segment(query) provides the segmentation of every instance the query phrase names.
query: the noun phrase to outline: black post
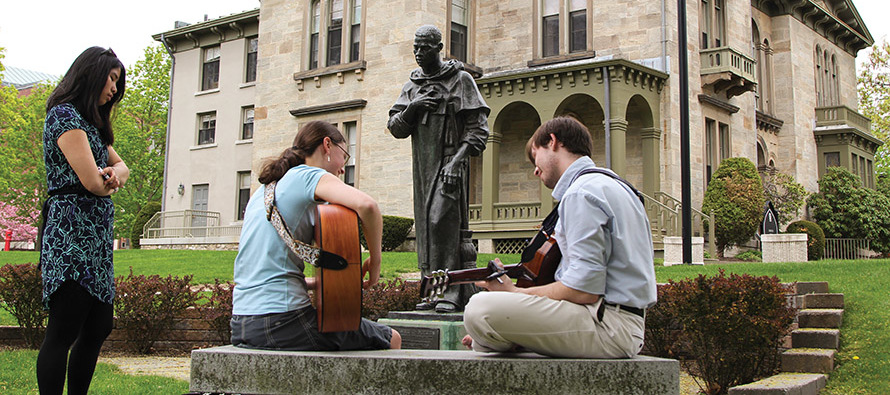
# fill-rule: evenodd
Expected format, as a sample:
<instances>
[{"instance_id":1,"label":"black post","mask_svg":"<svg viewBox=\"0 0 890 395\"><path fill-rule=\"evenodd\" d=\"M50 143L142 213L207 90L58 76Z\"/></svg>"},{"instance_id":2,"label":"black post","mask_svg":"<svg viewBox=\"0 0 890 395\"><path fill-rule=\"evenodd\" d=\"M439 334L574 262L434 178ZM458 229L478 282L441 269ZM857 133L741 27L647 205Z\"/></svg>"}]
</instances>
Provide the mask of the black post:
<instances>
[{"instance_id":1,"label":"black post","mask_svg":"<svg viewBox=\"0 0 890 395\"><path fill-rule=\"evenodd\" d=\"M691 202L690 157L689 106L688 67L687 31L686 26L686 0L678 0L678 27L679 59L680 119L681 169L681 184L682 190L681 195L682 225L682 255L683 263L692 264L692 248L691 241L692 235Z\"/></svg>"}]
</instances>

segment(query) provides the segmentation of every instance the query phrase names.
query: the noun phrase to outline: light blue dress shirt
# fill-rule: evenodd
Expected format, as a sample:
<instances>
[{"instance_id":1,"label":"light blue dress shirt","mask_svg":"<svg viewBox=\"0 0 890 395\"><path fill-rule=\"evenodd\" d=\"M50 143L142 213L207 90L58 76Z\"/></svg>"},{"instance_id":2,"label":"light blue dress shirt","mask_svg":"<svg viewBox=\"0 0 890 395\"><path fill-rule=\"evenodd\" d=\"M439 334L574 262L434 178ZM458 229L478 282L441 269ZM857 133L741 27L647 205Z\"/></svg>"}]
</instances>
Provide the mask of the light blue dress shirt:
<instances>
[{"instance_id":1,"label":"light blue dress shirt","mask_svg":"<svg viewBox=\"0 0 890 395\"><path fill-rule=\"evenodd\" d=\"M558 208L559 217L553 234L563 255L554 278L570 288L593 294L603 295L605 302L646 309L655 303L657 295L653 262L653 246L650 226L644 207L630 189L621 182L603 174L585 174L572 181L581 170L596 167L592 160L587 156L577 159L562 175L551 195L560 202Z\"/></svg>"},{"instance_id":2,"label":"light blue dress shirt","mask_svg":"<svg viewBox=\"0 0 890 395\"><path fill-rule=\"evenodd\" d=\"M287 312L311 305L305 280L304 263L290 251L266 216L264 201L265 184L251 196L245 211L238 252L234 266L233 315L255 315ZM301 165L290 169L278 182L275 191L276 205L294 238L309 243L314 239L315 206L320 203L314 200L316 186L326 171L315 167Z\"/></svg>"}]
</instances>

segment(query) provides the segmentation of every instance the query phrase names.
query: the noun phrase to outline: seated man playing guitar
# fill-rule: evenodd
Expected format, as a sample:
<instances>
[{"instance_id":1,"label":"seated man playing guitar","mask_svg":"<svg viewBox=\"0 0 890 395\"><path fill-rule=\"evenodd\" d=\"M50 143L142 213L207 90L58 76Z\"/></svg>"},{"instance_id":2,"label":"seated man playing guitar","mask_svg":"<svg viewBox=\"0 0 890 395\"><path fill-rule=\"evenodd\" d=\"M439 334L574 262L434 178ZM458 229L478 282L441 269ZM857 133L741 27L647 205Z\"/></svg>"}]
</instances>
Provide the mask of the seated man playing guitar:
<instances>
[{"instance_id":1,"label":"seated man playing guitar","mask_svg":"<svg viewBox=\"0 0 890 395\"><path fill-rule=\"evenodd\" d=\"M386 326L360 317L361 287L369 288L378 282L381 262L382 217L377 204L370 196L342 182L338 177L349 158L344 137L337 128L327 122L313 121L303 126L295 138L293 145L276 158L266 162L258 178L262 184L250 199L245 211L239 248L234 267L233 317L231 321L232 344L239 347L280 350L323 351L400 348L401 338L397 332ZM339 285L344 285L325 306L330 306L346 294L355 296L348 305L357 307L346 312L336 308L323 309L321 289L326 281L323 276L328 267L332 274L356 269L353 277ZM327 221L325 214L337 209L347 214L335 233L322 244L320 228ZM356 214L361 219L370 257L361 265L361 260ZM343 326L336 322L329 328L323 319L329 311L336 320L338 315L346 315ZM303 272L305 263L316 264L316 278L306 278ZM327 241L336 246L342 241L351 246L330 254ZM360 266L366 267L370 277L363 282ZM309 290L315 290L316 307L311 304ZM319 249L309 245L313 240L318 243Z\"/></svg>"},{"instance_id":2,"label":"seated man playing guitar","mask_svg":"<svg viewBox=\"0 0 890 395\"><path fill-rule=\"evenodd\" d=\"M503 352L521 348L548 356L578 358L629 358L637 354L643 346L645 310L657 301L650 227L644 207L634 189L608 170L598 169L590 158L592 146L588 129L572 118L556 118L540 125L526 145L529 160L535 165L534 173L549 188L553 189L553 197L559 201L553 236L562 254L552 283L524 288L516 287L507 275L475 284L490 291L475 294L465 308L464 322L468 335L463 340L464 345L480 352Z\"/></svg>"}]
</instances>

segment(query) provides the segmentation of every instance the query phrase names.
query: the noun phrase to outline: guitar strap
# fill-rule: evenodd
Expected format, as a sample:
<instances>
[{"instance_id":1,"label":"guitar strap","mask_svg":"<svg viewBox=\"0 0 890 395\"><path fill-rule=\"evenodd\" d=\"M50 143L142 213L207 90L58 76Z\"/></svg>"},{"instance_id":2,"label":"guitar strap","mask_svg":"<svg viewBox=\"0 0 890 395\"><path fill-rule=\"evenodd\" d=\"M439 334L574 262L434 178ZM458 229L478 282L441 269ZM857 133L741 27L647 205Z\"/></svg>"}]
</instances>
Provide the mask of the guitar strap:
<instances>
[{"instance_id":1,"label":"guitar strap","mask_svg":"<svg viewBox=\"0 0 890 395\"><path fill-rule=\"evenodd\" d=\"M521 257L523 262L527 262L534 258L535 254L538 250L552 235L557 221L559 217L558 210L559 203L557 203L552 210L544 220L540 230L534 237L527 247L523 251ZM640 201L645 206L643 194L630 183L611 171L600 168L588 168L581 171L575 175L570 184L575 182L579 176L593 173L604 174L627 186L630 190Z\"/></svg>"},{"instance_id":2,"label":"guitar strap","mask_svg":"<svg viewBox=\"0 0 890 395\"><path fill-rule=\"evenodd\" d=\"M291 251L299 258L305 262L317 267L334 270L340 270L345 269L348 265L346 259L336 254L325 251L296 239L294 239L292 235L275 204L275 188L278 182L274 181L264 186L264 201L267 220L271 222L278 234Z\"/></svg>"}]
</instances>

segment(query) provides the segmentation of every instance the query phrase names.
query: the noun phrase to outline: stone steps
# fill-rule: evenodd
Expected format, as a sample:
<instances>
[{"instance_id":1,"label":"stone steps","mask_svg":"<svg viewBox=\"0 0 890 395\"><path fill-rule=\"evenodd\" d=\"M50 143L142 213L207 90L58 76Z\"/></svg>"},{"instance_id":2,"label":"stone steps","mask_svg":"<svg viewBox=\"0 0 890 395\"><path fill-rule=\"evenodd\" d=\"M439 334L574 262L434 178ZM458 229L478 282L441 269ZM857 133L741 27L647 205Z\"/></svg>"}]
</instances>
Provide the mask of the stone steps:
<instances>
[{"instance_id":1,"label":"stone steps","mask_svg":"<svg viewBox=\"0 0 890 395\"><path fill-rule=\"evenodd\" d=\"M790 348L781 355L781 369L782 373L753 383L730 388L729 395L771 395L775 394L818 395L827 382L827 375L834 370L834 360L840 344L840 328L842 324L844 301L844 295L839 293L829 293L828 282L797 282L791 288L791 293L788 297L789 306L799 309L792 330L785 343Z\"/></svg>"}]
</instances>

